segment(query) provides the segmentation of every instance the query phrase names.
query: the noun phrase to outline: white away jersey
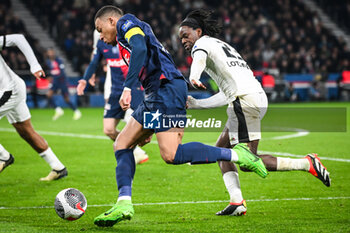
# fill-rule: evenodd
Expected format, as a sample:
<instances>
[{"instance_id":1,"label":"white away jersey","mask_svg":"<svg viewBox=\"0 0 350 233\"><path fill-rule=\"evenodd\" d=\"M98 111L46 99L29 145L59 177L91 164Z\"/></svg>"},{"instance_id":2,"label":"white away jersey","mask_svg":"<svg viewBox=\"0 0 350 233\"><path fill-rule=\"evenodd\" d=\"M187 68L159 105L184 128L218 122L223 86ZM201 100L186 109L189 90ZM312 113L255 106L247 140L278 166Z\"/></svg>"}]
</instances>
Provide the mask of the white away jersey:
<instances>
[{"instance_id":1,"label":"white away jersey","mask_svg":"<svg viewBox=\"0 0 350 233\"><path fill-rule=\"evenodd\" d=\"M193 57L197 51L204 51L207 55L205 72L216 82L219 88L225 95L228 102L232 102L239 96L246 94L258 92L262 92L263 90L259 82L255 78L250 68L235 49L226 43L218 39L208 36L204 36L197 40L192 49L191 56Z\"/></svg>"},{"instance_id":2,"label":"white away jersey","mask_svg":"<svg viewBox=\"0 0 350 233\"><path fill-rule=\"evenodd\" d=\"M0 94L2 95L3 92L11 90L14 88L15 84L14 80L16 77L15 73L9 68L0 53ZM4 36L0 36L0 52L4 47Z\"/></svg>"},{"instance_id":3,"label":"white away jersey","mask_svg":"<svg viewBox=\"0 0 350 233\"><path fill-rule=\"evenodd\" d=\"M36 72L42 69L35 56L31 48L23 35L17 34L11 34L13 35L0 36L0 51L4 49L5 47L16 46L22 51L26 58L29 64L32 73ZM16 88L16 84L15 80L20 79L8 66L0 54L0 94L6 91L12 90Z\"/></svg>"}]
</instances>

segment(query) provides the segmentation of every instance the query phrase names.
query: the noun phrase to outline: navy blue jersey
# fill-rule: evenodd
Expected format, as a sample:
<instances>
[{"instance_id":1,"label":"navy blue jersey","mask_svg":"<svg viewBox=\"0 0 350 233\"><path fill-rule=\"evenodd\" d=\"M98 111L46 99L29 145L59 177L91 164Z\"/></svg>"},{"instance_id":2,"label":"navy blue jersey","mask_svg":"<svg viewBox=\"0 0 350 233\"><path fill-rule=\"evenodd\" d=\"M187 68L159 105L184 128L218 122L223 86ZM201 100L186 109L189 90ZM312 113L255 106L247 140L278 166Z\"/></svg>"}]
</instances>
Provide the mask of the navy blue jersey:
<instances>
[{"instance_id":1,"label":"navy blue jersey","mask_svg":"<svg viewBox=\"0 0 350 233\"><path fill-rule=\"evenodd\" d=\"M53 78L53 82L55 82L64 83L66 78L64 70L64 65L61 59L59 58L55 58L55 60L46 59L46 64L49 70L49 76L52 76Z\"/></svg>"},{"instance_id":2,"label":"navy blue jersey","mask_svg":"<svg viewBox=\"0 0 350 233\"><path fill-rule=\"evenodd\" d=\"M88 80L96 70L98 65L101 58L104 57L109 65L111 70L111 78L112 82L111 93L115 95L120 95L123 90L123 84L125 80L128 71L128 67L125 63L119 52L118 46L113 46L105 43L101 40L98 40L95 53L93 58L86 70L83 77L86 80ZM134 88L142 89L140 83L138 82Z\"/></svg>"},{"instance_id":3,"label":"navy blue jersey","mask_svg":"<svg viewBox=\"0 0 350 233\"><path fill-rule=\"evenodd\" d=\"M137 27L141 29L145 35L144 38L146 43L147 49L147 56L143 64L143 68L141 70L139 74L139 79L147 95L155 91L159 88L160 82L159 80L164 79L172 80L177 77L183 77L180 71L176 69L176 67L169 53L162 45L155 36L150 25L138 19L132 14L124 14L118 21L117 26L117 39L122 56L128 65L128 63L130 58L131 48L125 37L126 33L131 29Z\"/></svg>"},{"instance_id":4,"label":"navy blue jersey","mask_svg":"<svg viewBox=\"0 0 350 233\"><path fill-rule=\"evenodd\" d=\"M103 55L110 67L111 71L112 86L111 91L112 94L117 94L122 92L123 90L123 84L128 71L128 67L120 56L119 54L119 50L118 48L111 45L109 45L105 43L101 40L99 40L97 44L97 51L95 55L93 55L99 58Z\"/></svg>"}]
</instances>

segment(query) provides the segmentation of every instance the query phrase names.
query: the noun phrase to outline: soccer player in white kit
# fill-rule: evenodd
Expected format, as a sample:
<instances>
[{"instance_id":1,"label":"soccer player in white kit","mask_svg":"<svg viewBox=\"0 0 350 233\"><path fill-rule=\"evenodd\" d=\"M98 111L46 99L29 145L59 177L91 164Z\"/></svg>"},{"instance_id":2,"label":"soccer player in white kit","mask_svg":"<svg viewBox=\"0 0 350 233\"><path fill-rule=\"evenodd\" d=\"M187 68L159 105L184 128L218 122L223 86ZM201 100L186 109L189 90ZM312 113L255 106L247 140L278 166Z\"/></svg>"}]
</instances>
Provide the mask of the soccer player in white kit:
<instances>
[{"instance_id":1,"label":"soccer player in white kit","mask_svg":"<svg viewBox=\"0 0 350 233\"><path fill-rule=\"evenodd\" d=\"M179 35L181 42L186 50L191 53L193 60L191 67L189 80L196 87L205 89L205 87L200 81L201 74L204 70L218 85L220 92L207 99L195 99L189 95L188 102L188 108L210 108L222 106L228 104L227 112L228 118L226 125L215 146L232 148L238 143L247 143L251 151L257 155L257 149L259 141L261 137L260 122L267 110L268 102L266 95L260 84L255 78L250 68L237 51L228 44L214 37L220 30L215 20L210 19L211 12L203 10L195 10L188 14L181 24L179 31ZM263 161L266 167L269 171L284 171L299 170L308 171L323 182L326 186L330 186L330 182L329 173L320 161L316 154L309 154L301 159L295 159L276 157L269 155L258 155ZM240 185L236 165L223 161L219 161L218 163L222 172L225 185L230 195L230 204L223 210L217 213L217 215L241 215L246 213L247 208L240 189ZM241 170L247 170L241 167Z\"/></svg>"},{"instance_id":2,"label":"soccer player in white kit","mask_svg":"<svg viewBox=\"0 0 350 233\"><path fill-rule=\"evenodd\" d=\"M24 81L11 70L7 65L0 54L0 119L5 116L6 116L10 124L12 124L21 137L31 145L34 150L38 152L41 157L49 164L52 170L50 172L46 177L40 178L41 181L47 181L56 180L66 176L68 173L66 167L62 164L48 145L45 139L40 136L34 129L30 120L31 116L28 108L26 104L26 87ZM30 70L38 80L41 76L45 77L45 74L42 68L38 62L29 44L23 35L19 34L8 35L0 36L0 51L6 47L17 46L25 56L30 66ZM8 166L14 162L14 158L0 143L0 173Z\"/></svg>"}]
</instances>

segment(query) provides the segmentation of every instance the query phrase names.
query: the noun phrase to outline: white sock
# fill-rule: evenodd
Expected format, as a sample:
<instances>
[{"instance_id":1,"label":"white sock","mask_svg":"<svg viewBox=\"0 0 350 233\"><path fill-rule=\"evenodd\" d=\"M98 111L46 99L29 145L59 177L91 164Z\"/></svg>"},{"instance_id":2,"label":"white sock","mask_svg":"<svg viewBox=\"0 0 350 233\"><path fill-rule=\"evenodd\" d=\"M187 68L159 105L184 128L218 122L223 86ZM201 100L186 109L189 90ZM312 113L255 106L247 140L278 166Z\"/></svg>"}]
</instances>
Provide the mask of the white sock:
<instances>
[{"instance_id":1,"label":"white sock","mask_svg":"<svg viewBox=\"0 0 350 233\"><path fill-rule=\"evenodd\" d=\"M53 169L58 171L64 169L65 167L59 160L53 152L50 147L48 149L43 152L39 154L50 166Z\"/></svg>"},{"instance_id":2,"label":"white sock","mask_svg":"<svg viewBox=\"0 0 350 233\"><path fill-rule=\"evenodd\" d=\"M121 200L131 200L131 196L120 196L119 198L118 196L117 202Z\"/></svg>"},{"instance_id":3,"label":"white sock","mask_svg":"<svg viewBox=\"0 0 350 233\"><path fill-rule=\"evenodd\" d=\"M237 162L238 160L238 155L232 148L231 150L231 162Z\"/></svg>"},{"instance_id":4,"label":"white sock","mask_svg":"<svg viewBox=\"0 0 350 233\"><path fill-rule=\"evenodd\" d=\"M230 202L233 203L239 203L243 201L242 193L241 191L240 184L239 180L238 173L233 171L230 171L223 174L223 179L226 187L229 193L230 197Z\"/></svg>"},{"instance_id":5,"label":"white sock","mask_svg":"<svg viewBox=\"0 0 350 233\"><path fill-rule=\"evenodd\" d=\"M277 171L281 171L300 170L307 171L310 169L310 165L308 160L305 158L299 159L295 159L287 158L277 157Z\"/></svg>"},{"instance_id":6,"label":"white sock","mask_svg":"<svg viewBox=\"0 0 350 233\"><path fill-rule=\"evenodd\" d=\"M10 158L10 155L8 151L0 144L0 159L6 161Z\"/></svg>"}]
</instances>

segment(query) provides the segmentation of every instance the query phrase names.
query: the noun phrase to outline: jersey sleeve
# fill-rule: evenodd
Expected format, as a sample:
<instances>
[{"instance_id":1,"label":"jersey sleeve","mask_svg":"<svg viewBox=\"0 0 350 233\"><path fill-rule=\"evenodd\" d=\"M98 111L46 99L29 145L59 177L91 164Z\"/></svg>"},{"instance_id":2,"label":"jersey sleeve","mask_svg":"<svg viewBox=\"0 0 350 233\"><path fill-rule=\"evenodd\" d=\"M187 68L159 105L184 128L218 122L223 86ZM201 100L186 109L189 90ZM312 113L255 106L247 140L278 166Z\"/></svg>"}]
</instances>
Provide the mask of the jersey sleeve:
<instances>
[{"instance_id":1,"label":"jersey sleeve","mask_svg":"<svg viewBox=\"0 0 350 233\"><path fill-rule=\"evenodd\" d=\"M5 48L6 42L6 36L0 36L0 51L1 51Z\"/></svg>"},{"instance_id":2,"label":"jersey sleeve","mask_svg":"<svg viewBox=\"0 0 350 233\"><path fill-rule=\"evenodd\" d=\"M89 64L84 74L83 79L86 80L90 79L93 74L96 70L98 66L98 62L100 61L101 55L100 49L97 46L96 52L93 57L93 58Z\"/></svg>"},{"instance_id":3,"label":"jersey sleeve","mask_svg":"<svg viewBox=\"0 0 350 233\"><path fill-rule=\"evenodd\" d=\"M211 43L204 37L203 37L199 39L195 42L195 43L192 49L191 54L192 58L194 56L194 52L195 53L198 51L202 51L208 55L210 51L210 49L208 45Z\"/></svg>"},{"instance_id":4,"label":"jersey sleeve","mask_svg":"<svg viewBox=\"0 0 350 233\"><path fill-rule=\"evenodd\" d=\"M33 74L38 71L42 70L42 68L38 62L35 56L33 51L25 37L21 34L9 34L11 35L2 36L2 40L0 37L0 43L2 42L1 50L2 49L6 47L11 47L16 46L19 48L26 58L26 59L30 66L30 69Z\"/></svg>"},{"instance_id":5,"label":"jersey sleeve","mask_svg":"<svg viewBox=\"0 0 350 233\"><path fill-rule=\"evenodd\" d=\"M138 24L139 23L135 22L132 18L126 19L122 19L122 18L118 21L117 25L117 29L118 37L122 37L123 38L129 43L131 37L138 34L145 36L144 32L142 30Z\"/></svg>"}]
</instances>

